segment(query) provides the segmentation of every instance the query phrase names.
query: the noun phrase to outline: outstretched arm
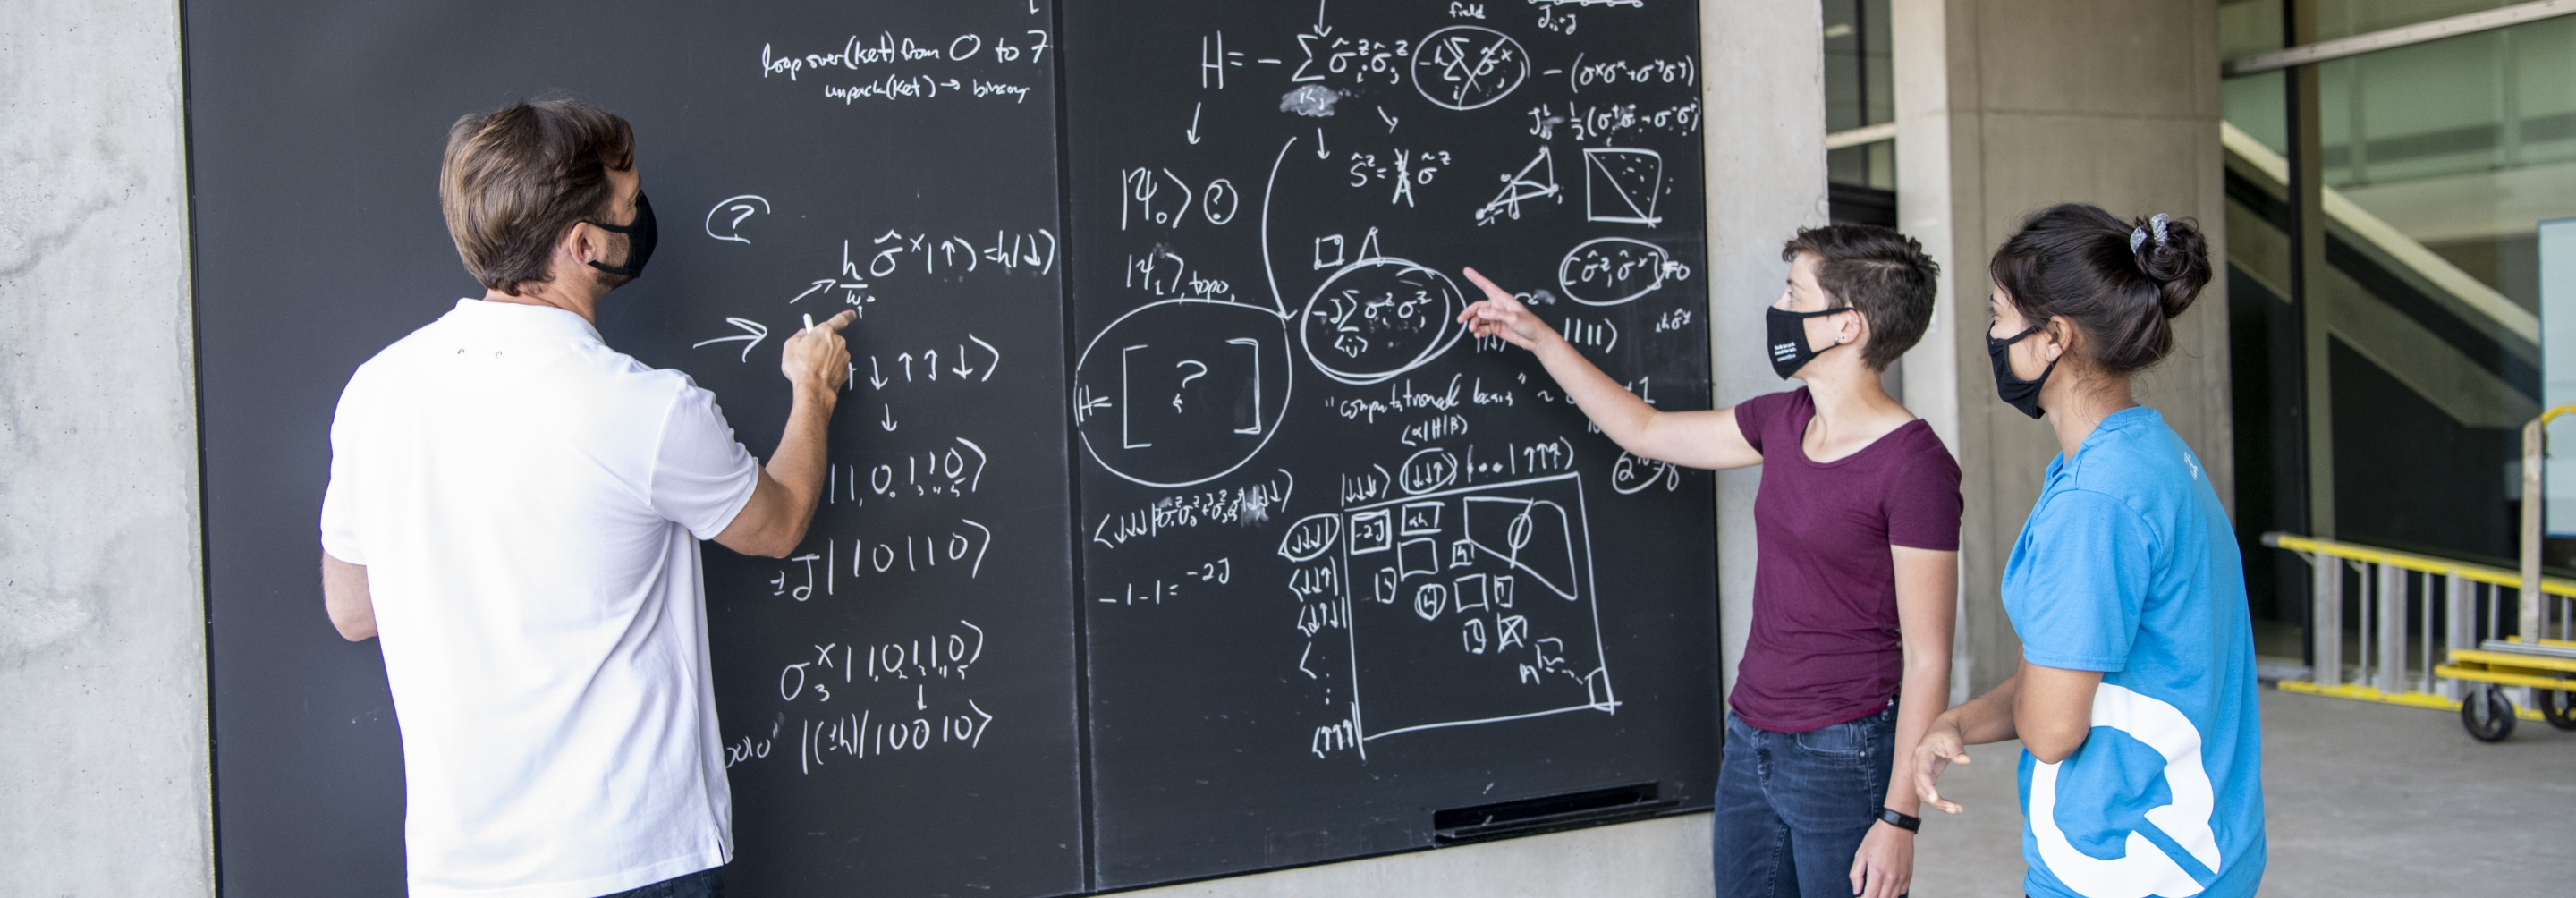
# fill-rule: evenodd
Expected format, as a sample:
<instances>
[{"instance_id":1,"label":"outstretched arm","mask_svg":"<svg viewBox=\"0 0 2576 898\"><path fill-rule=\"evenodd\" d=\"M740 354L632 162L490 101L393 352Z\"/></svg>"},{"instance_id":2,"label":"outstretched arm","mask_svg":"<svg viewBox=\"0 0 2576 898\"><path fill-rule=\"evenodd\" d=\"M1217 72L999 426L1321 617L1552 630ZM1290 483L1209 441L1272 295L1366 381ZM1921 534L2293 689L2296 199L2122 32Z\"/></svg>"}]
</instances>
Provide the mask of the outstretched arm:
<instances>
[{"instance_id":1,"label":"outstretched arm","mask_svg":"<svg viewBox=\"0 0 2576 898\"><path fill-rule=\"evenodd\" d=\"M1487 297L1467 307L1458 318L1477 337L1495 336L1534 353L1557 383L1602 432L1627 451L1640 456L1698 468L1734 468L1760 464L1761 456L1744 438L1730 409L1665 413L1647 404L1589 362L1553 329L1506 291L1470 267L1464 273Z\"/></svg>"}]
</instances>

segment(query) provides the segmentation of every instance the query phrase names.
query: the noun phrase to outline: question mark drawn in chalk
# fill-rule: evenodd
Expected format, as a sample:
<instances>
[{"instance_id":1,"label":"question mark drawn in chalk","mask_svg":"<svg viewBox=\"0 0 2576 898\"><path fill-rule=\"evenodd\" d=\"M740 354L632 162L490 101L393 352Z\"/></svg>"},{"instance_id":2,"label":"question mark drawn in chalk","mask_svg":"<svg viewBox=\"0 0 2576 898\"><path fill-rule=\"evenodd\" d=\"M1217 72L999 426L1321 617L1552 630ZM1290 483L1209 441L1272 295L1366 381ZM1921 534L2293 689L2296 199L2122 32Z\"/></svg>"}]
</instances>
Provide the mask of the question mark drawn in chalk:
<instances>
[{"instance_id":1,"label":"question mark drawn in chalk","mask_svg":"<svg viewBox=\"0 0 2576 898\"><path fill-rule=\"evenodd\" d=\"M743 221L755 213L771 213L769 201L759 195L740 195L723 200L710 210L705 218L704 229L708 235L716 240L738 242L748 245L751 241L734 232ZM728 233L720 234L713 229L719 215L726 212L734 213L727 225Z\"/></svg>"},{"instance_id":2,"label":"question mark drawn in chalk","mask_svg":"<svg viewBox=\"0 0 2576 898\"><path fill-rule=\"evenodd\" d=\"M1185 389L1192 380L1205 376L1207 372L1207 366L1203 363L1196 360L1183 360L1175 364L1175 368L1186 366L1194 366L1198 369L1193 373L1184 376L1181 381L1180 386ZM1175 392L1172 403L1176 413L1180 413L1183 408L1182 393Z\"/></svg>"}]
</instances>

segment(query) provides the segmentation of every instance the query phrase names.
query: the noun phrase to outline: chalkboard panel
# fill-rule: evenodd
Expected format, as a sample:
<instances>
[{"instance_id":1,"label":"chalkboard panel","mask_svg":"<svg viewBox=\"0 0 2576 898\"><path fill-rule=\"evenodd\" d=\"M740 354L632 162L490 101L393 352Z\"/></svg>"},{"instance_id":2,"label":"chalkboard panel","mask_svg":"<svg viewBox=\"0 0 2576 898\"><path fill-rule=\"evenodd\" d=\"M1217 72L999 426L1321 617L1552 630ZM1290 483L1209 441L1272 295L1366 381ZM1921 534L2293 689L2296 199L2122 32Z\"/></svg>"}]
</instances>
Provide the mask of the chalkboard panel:
<instances>
[{"instance_id":1,"label":"chalkboard panel","mask_svg":"<svg viewBox=\"0 0 2576 898\"><path fill-rule=\"evenodd\" d=\"M315 584L315 513L327 469L326 431L338 390L359 361L479 289L463 272L443 229L434 190L447 125L459 115L561 87L628 117L639 134L639 164L666 235L648 276L609 297L599 325L610 345L714 389L745 444L765 458L786 415L777 339L811 315L857 307L864 316L849 332L857 374L832 426L832 495L799 555L782 563L705 547L714 675L735 803L734 887L745 894L1048 895L1083 888L1061 315L1062 233L1057 205L1053 11L1029 0L946 4L319 3L191 4L187 11L222 884L230 894L399 894L401 762L376 647L341 644L322 615Z\"/></svg>"},{"instance_id":2,"label":"chalkboard panel","mask_svg":"<svg viewBox=\"0 0 2576 898\"><path fill-rule=\"evenodd\" d=\"M610 296L599 325L610 345L711 387L754 454L768 454L787 410L775 338L805 318L855 307L853 380L832 427L830 495L804 548L783 563L705 549L713 670L735 808L735 889L757 895L1056 895L1231 873L1703 806L1716 762L1711 478L1627 456L1588 427L1526 354L1459 330L1466 264L1509 284L1620 380L1670 410L1707 407L1695 11L1623 0L1526 4L1225 5L1099 0L1059 11L1029 0L925 4L459 3L381 8L270 0L186 8L221 887L237 894L389 894L401 888L401 757L377 648L340 642L321 613L313 560L332 406L350 370L478 287L460 269L437 212L435 176L446 127L459 114L562 88L628 116L666 237L649 276Z\"/></svg>"},{"instance_id":3,"label":"chalkboard panel","mask_svg":"<svg viewBox=\"0 0 2576 898\"><path fill-rule=\"evenodd\" d=\"M1690 4L1588 3L1205 4L1172 0L1102 0L1064 9L1076 429L1097 887L1112 888L1431 845L1440 812L1600 789L1703 807L1715 766L1713 479L1629 456L1588 426L1525 351L1466 336L1454 317L1475 295L1459 271L1469 264L1515 290L1610 373L1667 410L1708 407L1696 17Z\"/></svg>"}]
</instances>

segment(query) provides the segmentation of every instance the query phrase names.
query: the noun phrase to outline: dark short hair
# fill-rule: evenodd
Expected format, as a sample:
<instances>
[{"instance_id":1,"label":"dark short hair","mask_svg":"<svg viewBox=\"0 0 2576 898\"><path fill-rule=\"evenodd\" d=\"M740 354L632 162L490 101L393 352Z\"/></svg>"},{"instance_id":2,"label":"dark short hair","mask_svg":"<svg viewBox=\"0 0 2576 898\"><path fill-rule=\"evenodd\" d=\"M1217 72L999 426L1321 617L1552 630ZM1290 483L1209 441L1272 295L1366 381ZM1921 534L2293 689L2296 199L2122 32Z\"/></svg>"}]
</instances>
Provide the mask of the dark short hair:
<instances>
[{"instance_id":1,"label":"dark short hair","mask_svg":"<svg viewBox=\"0 0 2576 898\"><path fill-rule=\"evenodd\" d=\"M2173 341L2170 320L2189 308L2211 277L2206 241L2192 218L2122 220L2091 204L2063 203L2032 213L1994 255L1988 268L1995 284L2033 326L2063 316L2085 334L2079 352L2106 373L2125 374L2149 368L2170 354Z\"/></svg>"},{"instance_id":2,"label":"dark short hair","mask_svg":"<svg viewBox=\"0 0 2576 898\"><path fill-rule=\"evenodd\" d=\"M1863 362L1873 370L1884 371L1922 338L1933 314L1939 267L1915 240L1889 228L1871 225L1844 224L1802 229L1783 246L1782 259L1792 261L1799 252L1818 257L1817 281L1834 304L1856 308L1868 323L1871 337L1864 349Z\"/></svg>"},{"instance_id":3,"label":"dark short hair","mask_svg":"<svg viewBox=\"0 0 2576 898\"><path fill-rule=\"evenodd\" d=\"M550 280L549 262L555 244L574 224L607 215L615 194L607 171L633 168L633 132L625 119L569 97L550 96L514 104L489 114L463 116L451 126L438 186L446 224L467 269L487 288L515 295L520 284Z\"/></svg>"}]
</instances>

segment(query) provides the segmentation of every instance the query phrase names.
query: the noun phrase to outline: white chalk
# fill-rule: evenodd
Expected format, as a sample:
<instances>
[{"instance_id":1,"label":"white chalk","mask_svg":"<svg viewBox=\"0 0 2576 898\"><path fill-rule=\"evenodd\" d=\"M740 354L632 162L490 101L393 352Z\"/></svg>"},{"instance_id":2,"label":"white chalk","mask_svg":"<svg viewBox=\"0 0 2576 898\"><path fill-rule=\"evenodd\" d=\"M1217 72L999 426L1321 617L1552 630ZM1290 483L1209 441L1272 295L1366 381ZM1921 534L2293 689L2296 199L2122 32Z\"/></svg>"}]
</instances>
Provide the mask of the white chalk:
<instances>
[{"instance_id":1,"label":"white chalk","mask_svg":"<svg viewBox=\"0 0 2576 898\"><path fill-rule=\"evenodd\" d=\"M809 331L815 326L811 319L810 312L803 315L804 325L804 329Z\"/></svg>"}]
</instances>

